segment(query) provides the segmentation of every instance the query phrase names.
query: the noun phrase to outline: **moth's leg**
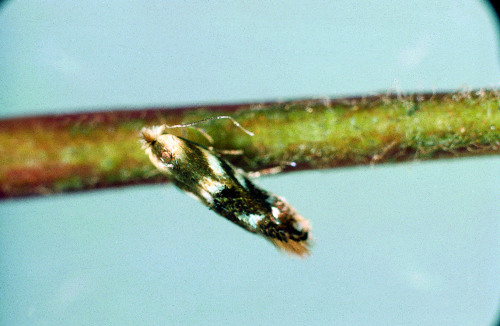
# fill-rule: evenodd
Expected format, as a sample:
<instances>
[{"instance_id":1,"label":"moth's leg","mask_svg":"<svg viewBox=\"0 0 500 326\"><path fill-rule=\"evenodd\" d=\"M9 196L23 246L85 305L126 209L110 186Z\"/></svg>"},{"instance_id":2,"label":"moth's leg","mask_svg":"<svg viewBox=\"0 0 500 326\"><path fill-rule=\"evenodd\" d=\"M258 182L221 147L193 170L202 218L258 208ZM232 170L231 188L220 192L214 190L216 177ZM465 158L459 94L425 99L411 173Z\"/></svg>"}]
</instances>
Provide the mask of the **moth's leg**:
<instances>
[{"instance_id":1,"label":"moth's leg","mask_svg":"<svg viewBox=\"0 0 500 326\"><path fill-rule=\"evenodd\" d=\"M225 155L241 155L245 152L242 150L217 150L212 147L214 146L208 146L207 148L211 151L217 152L218 154ZM206 138L208 142L212 145L214 144L214 141L212 137L205 131L202 128L191 126L190 127L195 129Z\"/></svg>"},{"instance_id":2,"label":"moth's leg","mask_svg":"<svg viewBox=\"0 0 500 326\"><path fill-rule=\"evenodd\" d=\"M214 140L213 139L206 131L201 128L193 126L190 126L190 127L195 129L206 138L209 143L209 144L213 145L214 144Z\"/></svg>"},{"instance_id":3,"label":"moth's leg","mask_svg":"<svg viewBox=\"0 0 500 326\"><path fill-rule=\"evenodd\" d=\"M278 166L274 167L268 168L258 171L247 172L247 175L252 178L256 178L261 176L264 175L268 175L277 174L283 171L283 166Z\"/></svg>"},{"instance_id":4,"label":"moth's leg","mask_svg":"<svg viewBox=\"0 0 500 326\"><path fill-rule=\"evenodd\" d=\"M212 148L214 147L210 147L208 148L220 154L225 155L241 155L245 152L242 150L216 150Z\"/></svg>"},{"instance_id":5,"label":"moth's leg","mask_svg":"<svg viewBox=\"0 0 500 326\"><path fill-rule=\"evenodd\" d=\"M213 138L205 131L201 128L194 126L188 126L182 129L182 137L187 139L187 127L194 129L199 132L199 133L205 137L211 146L214 143ZM170 125L169 127L171 127Z\"/></svg>"},{"instance_id":6,"label":"moth's leg","mask_svg":"<svg viewBox=\"0 0 500 326\"><path fill-rule=\"evenodd\" d=\"M154 168L156 169L150 171L143 175L147 179L155 176L161 174L161 173L158 169Z\"/></svg>"},{"instance_id":7,"label":"moth's leg","mask_svg":"<svg viewBox=\"0 0 500 326\"><path fill-rule=\"evenodd\" d=\"M281 165L269 168L264 169L259 171L248 172L246 173L249 177L254 178L261 177L259 176L265 175L269 175L281 173L285 167L286 166L290 166L295 167L297 163L293 162L283 162Z\"/></svg>"}]
</instances>

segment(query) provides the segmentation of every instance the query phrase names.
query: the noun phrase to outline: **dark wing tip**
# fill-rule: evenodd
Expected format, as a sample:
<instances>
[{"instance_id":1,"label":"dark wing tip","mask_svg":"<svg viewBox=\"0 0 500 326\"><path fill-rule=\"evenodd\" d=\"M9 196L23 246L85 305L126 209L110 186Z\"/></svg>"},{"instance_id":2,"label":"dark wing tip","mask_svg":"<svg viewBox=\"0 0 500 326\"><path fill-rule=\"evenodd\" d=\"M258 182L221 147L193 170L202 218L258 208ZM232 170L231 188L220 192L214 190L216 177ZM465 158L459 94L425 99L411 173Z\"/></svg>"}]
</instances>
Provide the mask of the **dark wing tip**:
<instances>
[{"instance_id":1,"label":"dark wing tip","mask_svg":"<svg viewBox=\"0 0 500 326\"><path fill-rule=\"evenodd\" d=\"M260 230L266 238L270 241L279 249L293 256L305 257L311 254L310 249L312 245L313 239L311 235L311 230L310 222L294 212L292 215L288 215L286 220L281 221L279 224L271 221L260 226L265 226Z\"/></svg>"}]
</instances>

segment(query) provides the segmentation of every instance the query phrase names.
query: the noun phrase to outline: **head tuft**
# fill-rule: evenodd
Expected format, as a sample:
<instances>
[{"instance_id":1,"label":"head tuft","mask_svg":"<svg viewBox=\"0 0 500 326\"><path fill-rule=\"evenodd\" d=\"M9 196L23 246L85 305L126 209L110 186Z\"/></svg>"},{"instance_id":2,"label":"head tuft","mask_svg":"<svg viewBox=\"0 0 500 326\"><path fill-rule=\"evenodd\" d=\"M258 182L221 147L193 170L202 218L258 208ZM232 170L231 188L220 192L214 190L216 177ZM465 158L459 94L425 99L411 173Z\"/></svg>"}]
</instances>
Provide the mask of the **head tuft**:
<instances>
[{"instance_id":1,"label":"head tuft","mask_svg":"<svg viewBox=\"0 0 500 326\"><path fill-rule=\"evenodd\" d=\"M142 145L143 149L145 149L150 146L156 141L157 141L158 137L162 135L164 130L164 126L154 126L150 127L144 127L141 129L139 137L140 137L140 141Z\"/></svg>"}]
</instances>

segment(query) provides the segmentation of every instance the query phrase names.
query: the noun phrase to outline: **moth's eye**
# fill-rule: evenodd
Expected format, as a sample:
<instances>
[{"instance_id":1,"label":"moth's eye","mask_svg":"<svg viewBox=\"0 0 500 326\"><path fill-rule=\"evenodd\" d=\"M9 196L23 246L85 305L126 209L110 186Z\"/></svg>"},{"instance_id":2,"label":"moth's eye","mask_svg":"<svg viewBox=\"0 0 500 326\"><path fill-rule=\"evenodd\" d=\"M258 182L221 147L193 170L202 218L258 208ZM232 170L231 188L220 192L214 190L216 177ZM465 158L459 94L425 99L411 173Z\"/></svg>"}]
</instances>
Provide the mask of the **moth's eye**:
<instances>
[{"instance_id":1,"label":"moth's eye","mask_svg":"<svg viewBox=\"0 0 500 326\"><path fill-rule=\"evenodd\" d=\"M173 164L171 163L173 159L171 153L165 152L163 152L161 157L161 161L168 167L173 167Z\"/></svg>"}]
</instances>

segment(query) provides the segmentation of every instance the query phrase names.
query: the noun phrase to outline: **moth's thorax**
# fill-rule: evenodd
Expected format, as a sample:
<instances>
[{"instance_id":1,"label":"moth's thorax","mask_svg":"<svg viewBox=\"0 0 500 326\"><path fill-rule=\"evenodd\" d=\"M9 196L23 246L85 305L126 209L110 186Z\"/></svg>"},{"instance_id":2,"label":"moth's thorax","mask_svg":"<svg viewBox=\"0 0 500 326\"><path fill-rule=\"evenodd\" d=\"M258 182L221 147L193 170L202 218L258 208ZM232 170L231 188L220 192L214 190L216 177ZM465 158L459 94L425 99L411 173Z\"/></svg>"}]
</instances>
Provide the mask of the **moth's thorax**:
<instances>
[{"instance_id":1,"label":"moth's thorax","mask_svg":"<svg viewBox=\"0 0 500 326\"><path fill-rule=\"evenodd\" d=\"M164 163L169 164L169 160L182 160L184 153L183 144L182 140L175 136L170 134L163 134L158 137L156 144L153 145L155 155L161 158Z\"/></svg>"}]
</instances>

